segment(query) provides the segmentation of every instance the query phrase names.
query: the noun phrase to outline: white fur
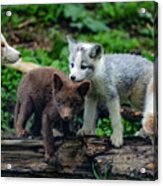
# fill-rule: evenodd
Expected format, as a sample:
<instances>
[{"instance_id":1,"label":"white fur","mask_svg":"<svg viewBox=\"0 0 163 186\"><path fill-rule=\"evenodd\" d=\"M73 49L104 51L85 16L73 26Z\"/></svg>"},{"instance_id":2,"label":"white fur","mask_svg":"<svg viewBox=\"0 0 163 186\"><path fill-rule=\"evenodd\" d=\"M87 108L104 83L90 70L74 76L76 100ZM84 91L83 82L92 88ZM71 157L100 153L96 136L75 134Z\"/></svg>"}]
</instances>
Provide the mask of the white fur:
<instances>
[{"instance_id":1,"label":"white fur","mask_svg":"<svg viewBox=\"0 0 163 186\"><path fill-rule=\"evenodd\" d=\"M123 143L123 127L121 123L121 119L120 110L119 100L118 99L115 99L111 100L107 102L108 110L109 110L112 123L112 126L113 132L111 136L111 140L113 144L117 147L120 147Z\"/></svg>"},{"instance_id":2,"label":"white fur","mask_svg":"<svg viewBox=\"0 0 163 186\"><path fill-rule=\"evenodd\" d=\"M78 131L78 135L91 135L95 134L95 126L94 124L95 120L96 108L97 104L97 100L92 98L90 98L88 97L85 103L84 116L84 124L82 128Z\"/></svg>"},{"instance_id":3,"label":"white fur","mask_svg":"<svg viewBox=\"0 0 163 186\"><path fill-rule=\"evenodd\" d=\"M153 86L152 83L153 85L153 78L152 78L147 88L146 98L145 103L145 108L144 115L149 114L147 113L152 113L153 114L154 103L153 105L154 101L154 100L153 97L154 99L153 91L155 90L149 90L151 89L150 86L154 87Z\"/></svg>"},{"instance_id":4,"label":"white fur","mask_svg":"<svg viewBox=\"0 0 163 186\"><path fill-rule=\"evenodd\" d=\"M121 146L123 143L123 128L121 124L120 108L119 104L119 100L115 99L111 100L106 100L108 109L110 112L110 114L112 122L113 133L111 137L111 140L113 144L117 147ZM92 96L89 96L87 100L86 99L84 114L84 124L82 128L78 131L78 135L96 134L95 133L95 126L94 122L95 122L93 118L95 118L97 103L97 98L94 99ZM104 67L105 69L104 63L102 57L101 60L96 62L95 65L95 70L92 79L93 84L95 84L94 88L99 88L95 90L97 91L95 92L103 97L106 97L105 92L104 85L103 87L104 81L104 75L103 77L104 71ZM80 68L79 69L81 72Z\"/></svg>"},{"instance_id":5,"label":"white fur","mask_svg":"<svg viewBox=\"0 0 163 186\"><path fill-rule=\"evenodd\" d=\"M19 60L20 56L20 52L19 52L8 44L6 40L2 34L1 32L1 50L2 60L2 64L13 63L17 62Z\"/></svg>"}]
</instances>

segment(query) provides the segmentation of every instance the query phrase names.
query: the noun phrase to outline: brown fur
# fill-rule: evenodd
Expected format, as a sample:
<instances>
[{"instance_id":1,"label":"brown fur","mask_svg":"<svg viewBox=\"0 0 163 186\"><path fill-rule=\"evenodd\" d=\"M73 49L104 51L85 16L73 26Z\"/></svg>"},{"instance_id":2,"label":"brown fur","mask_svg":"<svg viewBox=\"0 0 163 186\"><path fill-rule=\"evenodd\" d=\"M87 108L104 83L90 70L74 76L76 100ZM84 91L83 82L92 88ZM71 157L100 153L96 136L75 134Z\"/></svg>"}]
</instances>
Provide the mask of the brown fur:
<instances>
[{"instance_id":1,"label":"brown fur","mask_svg":"<svg viewBox=\"0 0 163 186\"><path fill-rule=\"evenodd\" d=\"M143 120L143 128L146 134L150 135L154 135L156 131L155 124L154 125L155 121L154 123L154 118L152 113L149 113Z\"/></svg>"},{"instance_id":2,"label":"brown fur","mask_svg":"<svg viewBox=\"0 0 163 186\"><path fill-rule=\"evenodd\" d=\"M156 129L157 131L156 126L157 128L156 123L154 120L155 118L153 112L148 112L146 113L145 113L143 121L142 120L143 128L144 130L147 135L155 135L156 133ZM147 99L149 95L149 98L152 94L153 96L154 90L153 77L150 81L149 85L148 83L147 92ZM146 101L148 105L148 98Z\"/></svg>"},{"instance_id":3,"label":"brown fur","mask_svg":"<svg viewBox=\"0 0 163 186\"><path fill-rule=\"evenodd\" d=\"M42 130L44 141L45 151L45 155L47 160L52 159L53 155L53 143L52 122L58 118L61 118L67 122L71 120L74 114L78 113L82 109L84 105L84 99L90 87L90 82L86 81L78 83L75 83L68 79L68 77L62 72L54 68L50 67L42 67L29 72L29 73L24 76L19 85L17 93L17 102L15 110L15 118L16 134L18 137L26 135L25 125L30 116L34 113L34 122L33 131L36 133L40 132L41 126L42 124ZM63 131L66 135L68 133L69 127L68 125L65 125Z\"/></svg>"}]
</instances>

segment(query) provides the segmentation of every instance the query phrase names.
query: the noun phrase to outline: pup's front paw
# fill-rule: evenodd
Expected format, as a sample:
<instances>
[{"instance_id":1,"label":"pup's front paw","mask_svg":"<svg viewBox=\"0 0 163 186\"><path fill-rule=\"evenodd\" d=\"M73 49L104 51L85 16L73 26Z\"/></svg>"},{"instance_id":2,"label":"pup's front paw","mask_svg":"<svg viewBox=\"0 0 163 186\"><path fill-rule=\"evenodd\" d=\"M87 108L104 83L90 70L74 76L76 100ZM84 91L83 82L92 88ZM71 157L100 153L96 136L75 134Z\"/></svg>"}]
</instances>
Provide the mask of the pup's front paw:
<instances>
[{"instance_id":1,"label":"pup's front paw","mask_svg":"<svg viewBox=\"0 0 163 186\"><path fill-rule=\"evenodd\" d=\"M82 128L78 130L77 135L79 136L90 135L94 135L95 133L94 129L91 129L83 127Z\"/></svg>"},{"instance_id":2,"label":"pup's front paw","mask_svg":"<svg viewBox=\"0 0 163 186\"><path fill-rule=\"evenodd\" d=\"M22 130L20 130L16 132L16 136L19 137L28 137L28 132L24 129Z\"/></svg>"},{"instance_id":3,"label":"pup's front paw","mask_svg":"<svg viewBox=\"0 0 163 186\"><path fill-rule=\"evenodd\" d=\"M123 145L123 132L118 130L113 131L113 134L111 136L111 140L112 144L116 147L119 147Z\"/></svg>"},{"instance_id":4,"label":"pup's front paw","mask_svg":"<svg viewBox=\"0 0 163 186\"><path fill-rule=\"evenodd\" d=\"M55 137L60 137L64 135L56 129L52 129L53 135Z\"/></svg>"},{"instance_id":5,"label":"pup's front paw","mask_svg":"<svg viewBox=\"0 0 163 186\"><path fill-rule=\"evenodd\" d=\"M45 157L45 162L49 164L50 165L55 165L56 163L56 158L53 154L53 156L50 156L46 154Z\"/></svg>"}]
</instances>

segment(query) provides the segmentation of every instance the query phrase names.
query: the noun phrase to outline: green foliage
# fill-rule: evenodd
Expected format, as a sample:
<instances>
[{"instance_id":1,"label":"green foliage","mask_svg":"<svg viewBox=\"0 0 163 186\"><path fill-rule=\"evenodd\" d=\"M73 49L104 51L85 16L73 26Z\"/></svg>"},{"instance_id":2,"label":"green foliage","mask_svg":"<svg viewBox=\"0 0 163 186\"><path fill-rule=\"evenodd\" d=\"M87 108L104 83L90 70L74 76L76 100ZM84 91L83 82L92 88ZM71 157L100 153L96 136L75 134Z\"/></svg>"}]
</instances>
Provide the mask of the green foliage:
<instances>
[{"instance_id":1,"label":"green foliage","mask_svg":"<svg viewBox=\"0 0 163 186\"><path fill-rule=\"evenodd\" d=\"M22 54L23 61L30 61L45 66L53 66L63 71L68 74L68 51L66 37L67 34L71 34L77 39L84 41L92 41L100 43L104 46L105 53L138 53L154 62L154 12L155 6L154 2L124 2L126 3L116 2L118 3L69 4L65 4L29 5L2 5L2 31L8 40L10 44L15 45L16 43L17 48ZM18 83L22 77L22 74L16 71L6 67L2 67L2 110L1 112L2 130L9 130L8 125L13 115L13 106L16 100L16 92ZM106 118L104 119L99 119L97 125L96 134L99 136L109 136L112 132L110 118ZM128 135L132 134L138 129L138 125L132 124L124 120L122 120L125 130L125 134ZM12 16L9 17L5 14L7 10L12 11ZM142 14L142 8L145 8L145 12ZM30 43L35 43L31 47ZM81 122L80 118L76 120ZM26 24L25 27L21 25ZM50 47L49 51L46 49Z\"/></svg>"},{"instance_id":2,"label":"green foliage","mask_svg":"<svg viewBox=\"0 0 163 186\"><path fill-rule=\"evenodd\" d=\"M13 105L16 101L16 92L19 81L21 79L22 75L22 74L17 72L14 70L10 68L2 68L1 79L1 114L2 129L5 130L9 129L8 128L9 122L11 120L13 108Z\"/></svg>"},{"instance_id":3,"label":"green foliage","mask_svg":"<svg viewBox=\"0 0 163 186\"><path fill-rule=\"evenodd\" d=\"M96 131L96 135L99 136L110 136L112 134L111 121L109 118L105 118L103 119L99 119L97 123Z\"/></svg>"},{"instance_id":4,"label":"green foliage","mask_svg":"<svg viewBox=\"0 0 163 186\"><path fill-rule=\"evenodd\" d=\"M99 34L94 36L94 40L99 43L102 42L104 47L106 51L106 53L111 53L115 52L120 53L130 52L135 49L139 47L140 47L139 41L135 38L130 38L129 34L126 32L118 30L112 29L114 30L109 30L108 32Z\"/></svg>"},{"instance_id":5,"label":"green foliage","mask_svg":"<svg viewBox=\"0 0 163 186\"><path fill-rule=\"evenodd\" d=\"M39 48L36 50L35 51L30 49L25 49L19 48L19 52L20 50L23 56L23 60L28 62L29 61L35 62L35 63L40 65L43 66L53 66L59 69L60 69L66 73L68 73L68 62L69 61L65 60L65 56L67 55L67 48L65 48L67 47L63 48L60 54L60 58L61 60L56 59L52 59L50 56L52 55L42 49Z\"/></svg>"},{"instance_id":6,"label":"green foliage","mask_svg":"<svg viewBox=\"0 0 163 186\"><path fill-rule=\"evenodd\" d=\"M56 19L59 17L61 10L59 7L61 6L59 5L50 5L46 4L48 5L15 5L9 6L11 5L5 6L7 5L2 6L2 8L3 24L9 25L9 21L13 23L12 24L13 28L17 28L20 23L27 20L27 18L32 20L32 23L35 24L45 24L46 26L53 23L54 24ZM5 16L5 14L3 14L4 11L4 13L9 10L13 13L11 17ZM4 27L3 29L5 29Z\"/></svg>"},{"instance_id":7,"label":"green foliage","mask_svg":"<svg viewBox=\"0 0 163 186\"><path fill-rule=\"evenodd\" d=\"M124 128L124 132L125 136L130 136L134 135L137 131L139 131L141 127L141 123L139 122L132 122L132 123L122 118L122 123Z\"/></svg>"},{"instance_id":8,"label":"green foliage","mask_svg":"<svg viewBox=\"0 0 163 186\"><path fill-rule=\"evenodd\" d=\"M99 136L110 136L112 133L111 121L110 118L106 118L102 119L99 119L97 124L96 131L96 135ZM138 132L139 128L140 130L141 124L140 122L132 122L132 123L122 118L121 122L122 122L124 128L124 132L125 136L130 136L135 134L137 130Z\"/></svg>"},{"instance_id":9,"label":"green foliage","mask_svg":"<svg viewBox=\"0 0 163 186\"><path fill-rule=\"evenodd\" d=\"M80 30L86 28L91 31L94 32L96 32L107 31L108 29L105 23L100 20L96 19L94 19L94 14L93 14L89 11L87 11L84 5L85 4L80 4L77 6L74 4L70 4L68 5L64 5L63 8L63 13L65 17L66 18L70 18L71 20L70 26L76 28L78 28Z\"/></svg>"}]
</instances>

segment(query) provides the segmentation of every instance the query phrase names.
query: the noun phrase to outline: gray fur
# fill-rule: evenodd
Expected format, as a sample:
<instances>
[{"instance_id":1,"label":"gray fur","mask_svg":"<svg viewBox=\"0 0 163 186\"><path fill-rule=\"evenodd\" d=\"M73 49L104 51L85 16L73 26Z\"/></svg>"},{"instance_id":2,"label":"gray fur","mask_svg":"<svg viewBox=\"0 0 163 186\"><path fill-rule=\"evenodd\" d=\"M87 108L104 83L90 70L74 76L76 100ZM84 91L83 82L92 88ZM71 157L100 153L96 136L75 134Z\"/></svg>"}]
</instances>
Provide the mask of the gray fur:
<instances>
[{"instance_id":1,"label":"gray fur","mask_svg":"<svg viewBox=\"0 0 163 186\"><path fill-rule=\"evenodd\" d=\"M126 101L126 99L131 99L132 92L134 87L137 82L141 82L142 85L144 85L142 91L142 96L140 99L140 106L136 103L132 102L137 108L143 110L145 105L141 105L144 103L145 97L146 87L153 75L153 63L152 63L146 59L139 56L128 54L114 54L112 55L104 55L104 63L106 68L105 69L104 74L105 72L104 79L104 84L106 92L106 94L113 96L117 96L119 95L121 102L122 103Z\"/></svg>"},{"instance_id":2,"label":"gray fur","mask_svg":"<svg viewBox=\"0 0 163 186\"><path fill-rule=\"evenodd\" d=\"M102 45L95 43L87 43L74 41L68 39L70 52L69 58L70 66L70 78L75 81L82 81L85 79L91 80L92 84L92 87L87 100L85 104L84 121L83 127L79 130L78 134L82 135L87 134L94 134L94 121L97 102L99 100L104 100L106 103L109 110L112 122L113 132L111 139L113 144L118 147L123 144L123 128L121 124L120 108L120 104L128 100L130 100L134 107L144 112L146 117L151 111L153 115L152 100L154 99L147 99L147 87L153 79L153 63L144 58L140 56L129 54L114 54L104 55ZM149 100L150 103L147 107L145 101ZM83 64L88 68L83 68Z\"/></svg>"}]
</instances>

